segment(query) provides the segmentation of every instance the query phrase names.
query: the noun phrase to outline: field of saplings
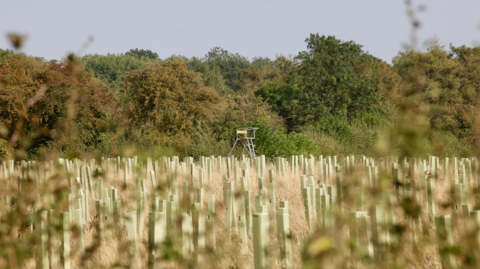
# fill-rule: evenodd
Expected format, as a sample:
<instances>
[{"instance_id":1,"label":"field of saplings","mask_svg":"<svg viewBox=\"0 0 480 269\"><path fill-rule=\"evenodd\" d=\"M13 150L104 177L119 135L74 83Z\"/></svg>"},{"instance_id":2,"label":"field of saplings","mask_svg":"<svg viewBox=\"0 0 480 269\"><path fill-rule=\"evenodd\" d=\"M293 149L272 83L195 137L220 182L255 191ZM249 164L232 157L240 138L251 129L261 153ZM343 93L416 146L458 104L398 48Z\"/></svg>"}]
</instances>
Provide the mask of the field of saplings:
<instances>
[{"instance_id":1,"label":"field of saplings","mask_svg":"<svg viewBox=\"0 0 480 269\"><path fill-rule=\"evenodd\" d=\"M87 159L58 159L46 161L4 161L0 169L1 188L0 219L1 268L373 268L478 268L480 261L480 194L478 190L478 176L479 164L477 158L399 158L395 157L373 158L362 156L300 156L267 160L262 155L256 158L211 156L197 158L161 157L157 159L148 157Z\"/></svg>"}]
</instances>

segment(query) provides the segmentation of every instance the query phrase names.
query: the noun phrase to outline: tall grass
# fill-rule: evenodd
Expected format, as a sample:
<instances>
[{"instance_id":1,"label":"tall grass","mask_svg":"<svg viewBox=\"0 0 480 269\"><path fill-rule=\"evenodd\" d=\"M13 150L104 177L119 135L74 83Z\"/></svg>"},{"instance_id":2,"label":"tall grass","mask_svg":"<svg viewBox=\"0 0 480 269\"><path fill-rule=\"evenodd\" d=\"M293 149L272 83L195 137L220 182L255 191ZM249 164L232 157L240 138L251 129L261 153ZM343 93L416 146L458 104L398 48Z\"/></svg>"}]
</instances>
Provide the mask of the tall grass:
<instances>
[{"instance_id":1,"label":"tall grass","mask_svg":"<svg viewBox=\"0 0 480 269\"><path fill-rule=\"evenodd\" d=\"M328 179L320 176L317 166L314 170L315 183L340 187L343 193L341 206L336 203L333 208L335 226L323 227L316 221L312 231L308 227L301 192L300 176L303 172L294 173L288 168L284 177L275 172L276 194L277 205L268 204L277 208L279 200L289 201L289 208L294 267L299 268L441 268L435 225L428 215L424 193L423 175L430 175L435 183L434 199L437 215L451 214L453 223L454 248L448 252L456 257L458 263L467 268L475 268L480 261L476 253L480 251L477 240L479 225L470 221L470 217L460 210L452 211L451 179L459 177L450 161L449 173L445 174L445 167L441 165L438 169L423 171L421 159L409 159L408 167L403 166L400 160L398 182L394 181L391 168L395 158L375 159L374 163L379 172L374 177L374 183L370 184L368 174L358 155L356 165L342 168L342 183L338 184L335 173ZM67 193L70 189L65 168L55 162L38 162L29 169L17 166L10 178L1 168L2 197L10 197L10 204L1 203L0 238L1 246L0 267L5 268L35 268L35 258L38 253L38 228L35 224L41 210L53 210L54 215L69 209ZM217 242L215 250L208 245L202 254L203 259L197 260L194 255L183 256L178 244L180 219L176 216L175 224L169 232L172 236L160 246L159 261L164 268L253 268L253 248L251 235L248 241L248 251L240 251L240 237L236 233L228 240L226 224L226 206L223 198L222 179L227 173L226 162L222 169L214 171L212 181L205 180L205 196L215 195L216 219L215 226ZM148 259L148 230L146 225L140 235L138 256L132 256L123 223L105 221L106 228L99 235L97 227L99 220L95 210L95 190L89 196L90 214L83 230L72 229L72 268L146 268ZM386 244L373 240L374 257L369 257L365 250L367 246L351 237L349 212L366 211L372 219L371 205L386 205L390 199L394 202L392 207L397 223L386 227L392 239L392 244ZM97 160L97 165L105 170L93 178L93 191L98 183L97 178L103 178L103 186L118 189L122 207L122 214L130 210L137 210L139 179L148 178L145 165L139 165L135 176L130 175L125 187L122 168L117 170ZM155 189L147 182L146 201L143 211L144 225L148 223L147 215L151 210L151 199L156 196L165 197L167 189L173 190L173 182L178 183L180 204L179 213L189 211L191 200L182 196L182 182L189 182L188 193L195 193L199 185L198 178L163 171L159 176L159 188ZM464 184L466 196L462 204L470 204L477 209L475 198L477 192L478 166L473 166L472 174L466 175ZM282 268L274 223L271 218L269 258L272 268ZM255 170L253 166L250 171L248 188L252 193L252 199L259 194ZM77 240L80 235L84 237L86 250L84 254L76 252ZM48 229L53 236L58 232L59 227L50 222ZM364 193L364 204L358 205L359 193ZM240 197L240 185L238 181L235 185L236 194ZM413 226L415 218L421 220L420 226ZM266 169L277 169L271 162ZM213 231L210 226L206 231L207 235ZM79 190L78 184L74 183L75 192ZM194 169L201 168L198 162ZM343 163L339 155L338 164ZM70 175L76 176L74 169ZM47 178L42 177L47 170ZM208 205L205 198L204 209Z\"/></svg>"}]
</instances>

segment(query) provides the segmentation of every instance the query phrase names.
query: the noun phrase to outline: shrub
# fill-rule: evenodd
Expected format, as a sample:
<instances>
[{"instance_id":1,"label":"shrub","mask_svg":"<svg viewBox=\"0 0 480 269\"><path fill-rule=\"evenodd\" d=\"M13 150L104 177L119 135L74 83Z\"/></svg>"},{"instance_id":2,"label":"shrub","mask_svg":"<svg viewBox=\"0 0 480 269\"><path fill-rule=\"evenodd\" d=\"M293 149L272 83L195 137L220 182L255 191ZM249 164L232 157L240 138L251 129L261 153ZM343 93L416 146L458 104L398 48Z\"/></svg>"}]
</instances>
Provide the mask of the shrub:
<instances>
[{"instance_id":1,"label":"shrub","mask_svg":"<svg viewBox=\"0 0 480 269\"><path fill-rule=\"evenodd\" d=\"M84 72L83 68L75 57L70 57L59 63L50 63L38 58L28 57L24 55L15 55L5 60L0 62L0 88L1 100L0 123L8 129L3 138L9 140L15 132L18 141L22 141L22 145L15 143L15 148L22 147L23 154L34 154L41 146L52 146L52 140L59 151L67 148L77 151L85 151L95 147L100 133L105 131L105 119L108 114L114 115L116 99L109 89L93 77L90 73Z\"/></svg>"},{"instance_id":2,"label":"shrub","mask_svg":"<svg viewBox=\"0 0 480 269\"><path fill-rule=\"evenodd\" d=\"M205 86L201 74L187 69L186 62L175 60L145 64L142 68L126 73L122 89L124 93L124 110L128 123L129 132L133 134L140 133L144 136L148 133L153 143L177 147L181 153L189 139L198 129L208 129L211 123L222 116L226 102L215 89ZM147 146L151 143L146 141L143 145Z\"/></svg>"}]
</instances>

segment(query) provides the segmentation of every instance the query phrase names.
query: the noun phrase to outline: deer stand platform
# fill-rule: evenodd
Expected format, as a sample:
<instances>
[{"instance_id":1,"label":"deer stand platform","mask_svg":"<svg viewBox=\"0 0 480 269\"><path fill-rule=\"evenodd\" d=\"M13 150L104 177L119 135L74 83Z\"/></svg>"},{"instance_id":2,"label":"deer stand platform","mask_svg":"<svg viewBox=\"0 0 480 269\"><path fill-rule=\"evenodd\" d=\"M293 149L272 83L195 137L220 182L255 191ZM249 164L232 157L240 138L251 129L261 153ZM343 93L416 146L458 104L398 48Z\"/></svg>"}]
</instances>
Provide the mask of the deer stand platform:
<instances>
[{"instance_id":1,"label":"deer stand platform","mask_svg":"<svg viewBox=\"0 0 480 269\"><path fill-rule=\"evenodd\" d=\"M243 146L242 155L245 149L248 153L252 161L255 160L255 147L253 141L255 138L255 132L260 128L254 127L245 127L243 128L237 128L236 131L236 140L228 156L229 157L233 151L237 143L240 141Z\"/></svg>"}]
</instances>

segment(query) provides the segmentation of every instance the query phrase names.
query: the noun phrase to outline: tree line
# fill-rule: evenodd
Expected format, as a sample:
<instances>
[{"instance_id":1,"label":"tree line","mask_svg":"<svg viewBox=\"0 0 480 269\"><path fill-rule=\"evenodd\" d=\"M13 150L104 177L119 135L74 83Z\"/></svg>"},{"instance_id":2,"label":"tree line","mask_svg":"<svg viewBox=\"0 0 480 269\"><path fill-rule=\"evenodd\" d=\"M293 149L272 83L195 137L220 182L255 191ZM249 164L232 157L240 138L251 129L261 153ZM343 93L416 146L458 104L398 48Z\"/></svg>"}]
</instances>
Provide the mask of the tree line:
<instances>
[{"instance_id":1,"label":"tree line","mask_svg":"<svg viewBox=\"0 0 480 269\"><path fill-rule=\"evenodd\" d=\"M372 154L379 151L385 138L389 152L400 152L411 142L415 149L404 154L469 155L480 147L476 108L480 91L480 47L451 46L447 49L438 40L434 40L425 52L415 51L400 51L390 64L374 57L353 41L343 41L334 37L312 34L305 40L307 49L292 57L278 56L274 59L259 57L251 59L218 47L213 48L201 58L176 55L163 59L150 50L136 49L120 54L69 56L59 61L53 61L0 49L0 155L20 158L40 156L43 152L54 152L70 156L88 153L99 155L122 155L127 149L153 150L163 148L173 149L177 154L194 156L226 154L233 143L235 127L258 126L257 151L270 157L298 154Z\"/></svg>"}]
</instances>

